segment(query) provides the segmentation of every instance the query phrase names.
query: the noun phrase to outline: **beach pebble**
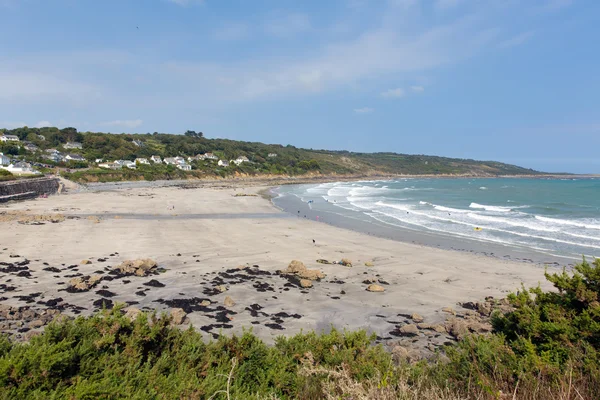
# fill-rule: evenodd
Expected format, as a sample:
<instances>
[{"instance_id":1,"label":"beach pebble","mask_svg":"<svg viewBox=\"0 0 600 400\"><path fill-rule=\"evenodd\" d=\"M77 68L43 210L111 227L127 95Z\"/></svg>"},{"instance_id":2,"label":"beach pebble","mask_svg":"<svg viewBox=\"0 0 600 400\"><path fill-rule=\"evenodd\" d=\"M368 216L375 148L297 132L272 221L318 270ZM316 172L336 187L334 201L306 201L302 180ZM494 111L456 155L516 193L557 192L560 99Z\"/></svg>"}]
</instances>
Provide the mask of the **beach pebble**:
<instances>
[{"instance_id":1,"label":"beach pebble","mask_svg":"<svg viewBox=\"0 0 600 400\"><path fill-rule=\"evenodd\" d=\"M85 259L87 260L82 260L81 263L83 265L87 265L92 264L92 261Z\"/></svg>"}]
</instances>

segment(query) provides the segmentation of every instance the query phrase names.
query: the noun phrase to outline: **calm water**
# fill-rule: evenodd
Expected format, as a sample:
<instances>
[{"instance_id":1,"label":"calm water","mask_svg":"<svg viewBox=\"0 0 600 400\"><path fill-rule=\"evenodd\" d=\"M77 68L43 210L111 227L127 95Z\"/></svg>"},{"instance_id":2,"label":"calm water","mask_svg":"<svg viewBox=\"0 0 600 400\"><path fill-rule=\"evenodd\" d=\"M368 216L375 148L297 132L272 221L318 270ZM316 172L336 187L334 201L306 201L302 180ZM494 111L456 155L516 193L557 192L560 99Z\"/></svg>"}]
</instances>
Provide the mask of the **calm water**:
<instances>
[{"instance_id":1,"label":"calm water","mask_svg":"<svg viewBox=\"0 0 600 400\"><path fill-rule=\"evenodd\" d=\"M583 256L600 256L600 179L404 179L391 181L342 182L313 185L301 185L279 188L280 196L294 196L307 203L312 210L334 210L341 216L355 217L358 212L366 222L372 221L403 229L418 230L436 234L533 250L551 255L579 259Z\"/></svg>"}]
</instances>

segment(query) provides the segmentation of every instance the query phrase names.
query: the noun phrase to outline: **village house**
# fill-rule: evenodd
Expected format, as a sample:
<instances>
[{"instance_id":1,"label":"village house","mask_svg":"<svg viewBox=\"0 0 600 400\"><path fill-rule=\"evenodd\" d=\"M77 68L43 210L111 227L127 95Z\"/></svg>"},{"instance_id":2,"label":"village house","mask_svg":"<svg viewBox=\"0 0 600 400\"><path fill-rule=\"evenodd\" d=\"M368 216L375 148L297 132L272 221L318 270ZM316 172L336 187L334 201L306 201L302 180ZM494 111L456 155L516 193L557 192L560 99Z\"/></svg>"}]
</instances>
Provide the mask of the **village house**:
<instances>
[{"instance_id":1,"label":"village house","mask_svg":"<svg viewBox=\"0 0 600 400\"><path fill-rule=\"evenodd\" d=\"M164 161L165 164L170 165L177 165L177 160L175 158L171 157L165 157L163 161Z\"/></svg>"},{"instance_id":2,"label":"village house","mask_svg":"<svg viewBox=\"0 0 600 400\"><path fill-rule=\"evenodd\" d=\"M48 152L50 153L43 157L45 158L56 163L64 162L65 160L65 158L60 152L56 151L54 152Z\"/></svg>"},{"instance_id":3,"label":"village house","mask_svg":"<svg viewBox=\"0 0 600 400\"><path fill-rule=\"evenodd\" d=\"M44 141L46 140L45 136L44 136L40 134L38 134L37 137L38 139Z\"/></svg>"},{"instance_id":4,"label":"village house","mask_svg":"<svg viewBox=\"0 0 600 400\"><path fill-rule=\"evenodd\" d=\"M212 153L206 153L203 155L203 159L206 160L218 160L219 158L215 155Z\"/></svg>"},{"instance_id":5,"label":"village house","mask_svg":"<svg viewBox=\"0 0 600 400\"><path fill-rule=\"evenodd\" d=\"M277 157L277 154L275 153L269 153L268 156L268 158L273 158Z\"/></svg>"},{"instance_id":6,"label":"village house","mask_svg":"<svg viewBox=\"0 0 600 400\"><path fill-rule=\"evenodd\" d=\"M122 165L119 164L115 162L105 162L107 163L102 163L98 164L98 167L102 168L113 169L113 170L122 168Z\"/></svg>"},{"instance_id":7,"label":"village house","mask_svg":"<svg viewBox=\"0 0 600 400\"><path fill-rule=\"evenodd\" d=\"M66 149L82 149L82 143L76 142L68 142L62 146Z\"/></svg>"},{"instance_id":8,"label":"village house","mask_svg":"<svg viewBox=\"0 0 600 400\"><path fill-rule=\"evenodd\" d=\"M34 169L33 169L32 165L26 162L21 161L9 165L6 167L0 167L3 169L15 174L40 174L40 172Z\"/></svg>"},{"instance_id":9,"label":"village house","mask_svg":"<svg viewBox=\"0 0 600 400\"><path fill-rule=\"evenodd\" d=\"M192 169L191 165L187 164L183 163L185 164L179 164L178 163L177 168L184 171L191 171Z\"/></svg>"},{"instance_id":10,"label":"village house","mask_svg":"<svg viewBox=\"0 0 600 400\"><path fill-rule=\"evenodd\" d=\"M3 154L4 153L0 153L0 165L9 165L11 161L11 159Z\"/></svg>"},{"instance_id":11,"label":"village house","mask_svg":"<svg viewBox=\"0 0 600 400\"><path fill-rule=\"evenodd\" d=\"M135 163L150 165L150 163L148 159L146 158L136 158L135 161Z\"/></svg>"},{"instance_id":12,"label":"village house","mask_svg":"<svg viewBox=\"0 0 600 400\"><path fill-rule=\"evenodd\" d=\"M0 141L5 142L19 142L19 140L18 136L13 135L9 135L3 134L5 135L0 136Z\"/></svg>"},{"instance_id":13,"label":"village house","mask_svg":"<svg viewBox=\"0 0 600 400\"><path fill-rule=\"evenodd\" d=\"M95 161L95 163L102 163L103 161L103 159L99 158L98 157Z\"/></svg>"},{"instance_id":14,"label":"village house","mask_svg":"<svg viewBox=\"0 0 600 400\"><path fill-rule=\"evenodd\" d=\"M233 161L234 163L239 166L241 164L245 162L249 162L249 159L245 156L241 156L234 160Z\"/></svg>"},{"instance_id":15,"label":"village house","mask_svg":"<svg viewBox=\"0 0 600 400\"><path fill-rule=\"evenodd\" d=\"M161 164L162 162L162 160L160 156L156 156L154 155L152 156L151 157L151 161L157 164Z\"/></svg>"},{"instance_id":16,"label":"village house","mask_svg":"<svg viewBox=\"0 0 600 400\"><path fill-rule=\"evenodd\" d=\"M68 161L86 161L86 159L80 155L76 154L69 154L64 158Z\"/></svg>"},{"instance_id":17,"label":"village house","mask_svg":"<svg viewBox=\"0 0 600 400\"><path fill-rule=\"evenodd\" d=\"M118 164L122 167L126 167L131 169L135 169L136 168L136 164L132 161L128 160L115 160L114 163Z\"/></svg>"},{"instance_id":18,"label":"village house","mask_svg":"<svg viewBox=\"0 0 600 400\"><path fill-rule=\"evenodd\" d=\"M143 147L144 146L144 142L140 141L142 140L134 139L133 141L133 145L134 144L139 147Z\"/></svg>"},{"instance_id":19,"label":"village house","mask_svg":"<svg viewBox=\"0 0 600 400\"><path fill-rule=\"evenodd\" d=\"M229 166L229 162L225 160L219 160L218 163L218 165L223 167L227 167Z\"/></svg>"}]
</instances>

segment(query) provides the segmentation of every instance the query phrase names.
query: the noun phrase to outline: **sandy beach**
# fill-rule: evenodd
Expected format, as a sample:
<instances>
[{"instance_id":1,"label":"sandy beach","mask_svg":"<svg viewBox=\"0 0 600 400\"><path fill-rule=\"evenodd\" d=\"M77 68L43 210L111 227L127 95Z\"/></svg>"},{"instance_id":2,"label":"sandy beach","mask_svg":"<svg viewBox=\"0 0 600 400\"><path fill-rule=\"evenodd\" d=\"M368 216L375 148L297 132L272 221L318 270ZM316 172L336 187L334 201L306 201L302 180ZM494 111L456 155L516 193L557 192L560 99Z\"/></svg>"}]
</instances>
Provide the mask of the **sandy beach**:
<instances>
[{"instance_id":1,"label":"sandy beach","mask_svg":"<svg viewBox=\"0 0 600 400\"><path fill-rule=\"evenodd\" d=\"M89 314L103 305L122 303L144 310L166 310L179 306L187 312L186 322L206 333L207 337L241 332L250 328L269 343L280 334L290 335L305 330L337 328L354 329L364 328L376 333L382 342L398 338L398 328L409 323L411 314L417 313L429 324L443 323L449 315L445 307L460 309L459 302L479 302L487 296L502 297L522 286L546 285L541 266L421 246L366 235L284 213L258 194L266 187L173 187L149 187L63 194L39 199L2 205L0 211L0 284L0 305L44 310L50 304L66 315ZM165 271L148 277L105 278L94 289L73 293L66 292L68 281L74 277L98 274L107 277L112 268L124 261L150 257ZM321 270L327 276L303 289L287 276L279 275L275 271L286 269L291 260L301 260L308 268ZM411 340L424 338L438 345L449 339L450 335L420 330ZM343 258L351 260L353 267L316 263L317 258L336 262ZM385 292L370 292L365 289L371 281L384 288ZM57 217L54 222L32 217L51 214ZM37 327L25 327L16 335L23 337ZM223 306L226 295L236 304Z\"/></svg>"}]
</instances>

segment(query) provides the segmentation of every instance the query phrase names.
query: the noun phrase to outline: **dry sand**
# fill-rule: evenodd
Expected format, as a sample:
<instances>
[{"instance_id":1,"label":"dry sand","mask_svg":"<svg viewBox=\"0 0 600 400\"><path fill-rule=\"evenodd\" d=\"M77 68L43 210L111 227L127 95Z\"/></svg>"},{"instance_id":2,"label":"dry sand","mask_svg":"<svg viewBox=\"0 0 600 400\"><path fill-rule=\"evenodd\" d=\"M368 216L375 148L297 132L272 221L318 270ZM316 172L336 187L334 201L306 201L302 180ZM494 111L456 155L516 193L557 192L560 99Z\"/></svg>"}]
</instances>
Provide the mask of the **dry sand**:
<instances>
[{"instance_id":1,"label":"dry sand","mask_svg":"<svg viewBox=\"0 0 600 400\"><path fill-rule=\"evenodd\" d=\"M267 342L281 334L287 335L313 329L322 330L332 326L351 329L365 328L375 332L384 341L394 337L398 327L410 322L406 315L417 313L430 323L442 322L448 316L440 310L445 307L457 307L457 302L478 301L488 296L502 297L522 285L544 284L543 267L481 256L425 247L372 237L282 213L261 196L234 196L239 193L256 194L264 187L191 189L158 187L125 189L105 192L66 194L0 206L0 212L34 215L59 214L67 219L55 223L33 218L40 225L19 223L18 218L0 218L0 262L13 263L28 259L29 277L7 272L0 275L0 305L25 306L25 300L13 297L39 293L27 306L43 307L37 303L61 297L66 305L61 312L72 314L76 305L84 315L93 312L95 301L113 293L112 302L129 302L142 309L168 310L170 306L185 305L190 323L209 334L238 332L250 327ZM89 292L68 293L64 290L71 275L92 275L96 270L104 273L124 260L150 257L167 271L152 277L132 277L103 281ZM271 273L284 268L294 259L302 261L309 267L321 270L328 276L305 291L276 275L256 275L257 271ZM364 281L371 278L381 281L384 293L367 292ZM337 260L352 259L353 267L317 264L316 259ZM228 269L255 265L249 272L222 274ZM211 289L221 283L229 290L215 295ZM165 287L149 287L142 284L153 278ZM229 308L221 307L227 295L237 304ZM197 305L203 299L209 299L213 304L208 308ZM48 266L58 268L60 272L44 271ZM445 335L438 335L438 343L448 339ZM85 258L93 262L88 265L80 265ZM372 262L374 267L366 267L364 262Z\"/></svg>"}]
</instances>

